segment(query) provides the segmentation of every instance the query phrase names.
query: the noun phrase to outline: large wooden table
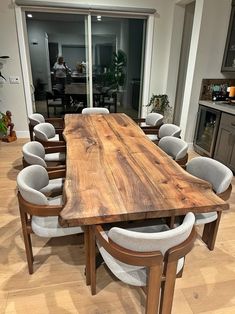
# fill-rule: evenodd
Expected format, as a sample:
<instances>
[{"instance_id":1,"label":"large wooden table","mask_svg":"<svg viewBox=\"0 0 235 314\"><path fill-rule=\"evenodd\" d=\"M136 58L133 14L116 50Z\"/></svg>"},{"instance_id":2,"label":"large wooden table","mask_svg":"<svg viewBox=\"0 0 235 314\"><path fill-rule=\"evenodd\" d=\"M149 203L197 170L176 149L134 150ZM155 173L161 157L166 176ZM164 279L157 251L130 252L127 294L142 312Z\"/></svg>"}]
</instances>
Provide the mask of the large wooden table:
<instances>
[{"instance_id":1,"label":"large wooden table","mask_svg":"<svg viewBox=\"0 0 235 314\"><path fill-rule=\"evenodd\" d=\"M65 115L65 123L64 136L67 143L67 169L65 185L65 205L60 216L60 222L64 227L81 225L85 226L86 262L87 271L89 267L89 242L91 238L92 225L96 224L163 217L172 217L185 214L190 211L197 212L221 211L228 208L228 205L213 192L209 183L196 178L189 174L148 139L139 127L125 114L109 114L107 115ZM87 284L90 284L89 272L87 272Z\"/></svg>"}]
</instances>

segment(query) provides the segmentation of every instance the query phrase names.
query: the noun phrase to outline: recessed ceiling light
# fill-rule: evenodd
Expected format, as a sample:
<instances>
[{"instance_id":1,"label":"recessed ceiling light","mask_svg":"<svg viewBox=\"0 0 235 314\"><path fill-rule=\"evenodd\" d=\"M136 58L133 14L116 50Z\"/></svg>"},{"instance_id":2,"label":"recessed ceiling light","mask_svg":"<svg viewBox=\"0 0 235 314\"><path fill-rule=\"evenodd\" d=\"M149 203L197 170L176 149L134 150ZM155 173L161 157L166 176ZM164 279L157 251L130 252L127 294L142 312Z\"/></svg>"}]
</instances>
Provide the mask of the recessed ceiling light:
<instances>
[{"instance_id":1,"label":"recessed ceiling light","mask_svg":"<svg viewBox=\"0 0 235 314\"><path fill-rule=\"evenodd\" d=\"M29 18L32 18L33 17L32 14L27 14L28 19Z\"/></svg>"},{"instance_id":2,"label":"recessed ceiling light","mask_svg":"<svg viewBox=\"0 0 235 314\"><path fill-rule=\"evenodd\" d=\"M101 16L97 16L97 21L101 21L102 19L102 17Z\"/></svg>"}]
</instances>

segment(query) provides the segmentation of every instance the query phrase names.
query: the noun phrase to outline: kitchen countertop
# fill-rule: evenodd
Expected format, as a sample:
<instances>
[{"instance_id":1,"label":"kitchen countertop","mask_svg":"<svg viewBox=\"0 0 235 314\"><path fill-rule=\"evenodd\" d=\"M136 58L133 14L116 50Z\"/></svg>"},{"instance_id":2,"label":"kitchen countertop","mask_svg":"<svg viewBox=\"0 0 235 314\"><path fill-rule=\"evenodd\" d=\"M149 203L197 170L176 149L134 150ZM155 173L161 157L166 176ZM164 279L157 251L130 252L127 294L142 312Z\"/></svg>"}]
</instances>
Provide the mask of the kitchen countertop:
<instances>
[{"instance_id":1,"label":"kitchen countertop","mask_svg":"<svg viewBox=\"0 0 235 314\"><path fill-rule=\"evenodd\" d=\"M214 101L208 101L200 100L199 103L201 105L208 107L224 112L235 115L235 103L234 105L226 104L222 101L212 102Z\"/></svg>"}]
</instances>

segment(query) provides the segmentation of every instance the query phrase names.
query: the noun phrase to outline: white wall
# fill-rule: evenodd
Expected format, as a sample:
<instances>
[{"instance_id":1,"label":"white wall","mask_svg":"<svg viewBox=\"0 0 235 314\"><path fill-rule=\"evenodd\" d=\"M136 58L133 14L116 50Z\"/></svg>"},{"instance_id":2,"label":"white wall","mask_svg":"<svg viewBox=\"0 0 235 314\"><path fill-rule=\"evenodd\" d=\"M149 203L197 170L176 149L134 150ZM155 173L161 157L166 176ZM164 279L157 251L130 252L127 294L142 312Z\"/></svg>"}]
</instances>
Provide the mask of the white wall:
<instances>
[{"instance_id":1,"label":"white wall","mask_svg":"<svg viewBox=\"0 0 235 314\"><path fill-rule=\"evenodd\" d=\"M183 105L181 120L180 124L183 130L183 135L186 141L190 143L193 141L198 105L201 83L203 78L225 78L227 75L220 72L228 27L231 7L231 0L196 0L195 15L195 19L193 29L188 71L186 79L185 94ZM234 73L231 77L235 77Z\"/></svg>"},{"instance_id":2,"label":"white wall","mask_svg":"<svg viewBox=\"0 0 235 314\"><path fill-rule=\"evenodd\" d=\"M15 125L15 130L27 131L27 127L26 110L22 77L21 67L20 63L16 29L14 10L11 4L11 0L2 0L0 3L0 55L8 55L10 58L6 62L2 70L2 73L7 80L6 84L0 84L0 111L10 110L12 113L12 118ZM20 80L20 84L9 84L9 76L18 76ZM23 135L19 133L18 136Z\"/></svg>"}]
</instances>

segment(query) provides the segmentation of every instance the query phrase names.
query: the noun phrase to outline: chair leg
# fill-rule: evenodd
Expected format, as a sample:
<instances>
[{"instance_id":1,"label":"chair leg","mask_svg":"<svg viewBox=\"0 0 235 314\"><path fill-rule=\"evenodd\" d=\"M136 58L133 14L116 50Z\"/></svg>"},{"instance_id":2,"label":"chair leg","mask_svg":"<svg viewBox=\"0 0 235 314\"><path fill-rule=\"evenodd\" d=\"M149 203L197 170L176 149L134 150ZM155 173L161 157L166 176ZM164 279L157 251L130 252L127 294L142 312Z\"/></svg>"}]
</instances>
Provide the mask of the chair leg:
<instances>
[{"instance_id":1,"label":"chair leg","mask_svg":"<svg viewBox=\"0 0 235 314\"><path fill-rule=\"evenodd\" d=\"M29 274L33 274L33 262L34 258L33 257L32 246L31 239L30 235L24 227L23 230L23 234L25 247L27 260L28 266L28 268Z\"/></svg>"},{"instance_id":2,"label":"chair leg","mask_svg":"<svg viewBox=\"0 0 235 314\"><path fill-rule=\"evenodd\" d=\"M89 226L84 226L84 233L85 251L85 256L86 262L85 267L86 281L86 285L91 285L90 268L90 237L91 227Z\"/></svg>"},{"instance_id":3,"label":"chair leg","mask_svg":"<svg viewBox=\"0 0 235 314\"><path fill-rule=\"evenodd\" d=\"M173 301L174 291L176 276L177 265L177 261L173 261L173 262L168 263L165 282L162 283L161 295L160 308L159 313L162 314L170 314L171 312Z\"/></svg>"},{"instance_id":4,"label":"chair leg","mask_svg":"<svg viewBox=\"0 0 235 314\"><path fill-rule=\"evenodd\" d=\"M149 272L148 279L147 292L146 309L145 313L148 314L154 314L158 313L159 302L161 283L162 267L161 265L158 265L150 267Z\"/></svg>"},{"instance_id":5,"label":"chair leg","mask_svg":"<svg viewBox=\"0 0 235 314\"><path fill-rule=\"evenodd\" d=\"M214 248L217 235L218 230L221 217L222 212L220 211L221 212L217 212L218 216L216 220L212 222L205 225L204 226L202 237L203 242L207 245L208 249L212 251Z\"/></svg>"},{"instance_id":6,"label":"chair leg","mask_svg":"<svg viewBox=\"0 0 235 314\"><path fill-rule=\"evenodd\" d=\"M94 295L96 294L96 249L95 234L93 229L91 227L90 234L89 242L90 256L90 270L91 288L91 294Z\"/></svg>"}]
</instances>

